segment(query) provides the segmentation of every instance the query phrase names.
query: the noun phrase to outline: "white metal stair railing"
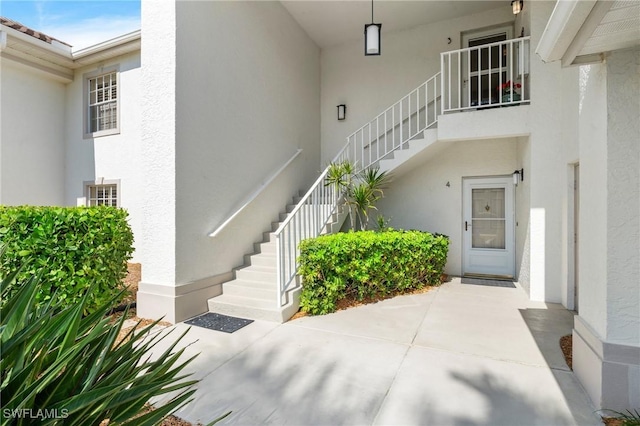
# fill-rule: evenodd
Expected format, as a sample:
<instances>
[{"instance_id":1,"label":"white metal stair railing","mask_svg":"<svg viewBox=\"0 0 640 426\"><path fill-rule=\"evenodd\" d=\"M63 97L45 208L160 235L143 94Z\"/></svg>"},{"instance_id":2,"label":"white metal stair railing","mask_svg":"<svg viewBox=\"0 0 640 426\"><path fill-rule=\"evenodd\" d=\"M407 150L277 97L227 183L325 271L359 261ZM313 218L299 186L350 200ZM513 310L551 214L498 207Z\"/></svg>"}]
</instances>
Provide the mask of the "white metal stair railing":
<instances>
[{"instance_id":1,"label":"white metal stair railing","mask_svg":"<svg viewBox=\"0 0 640 426\"><path fill-rule=\"evenodd\" d=\"M338 195L334 186L326 186L324 183L329 169L326 168L309 190L275 232L276 240L276 274L278 282L278 308L286 304L285 295L295 280L298 268L299 245L302 240L319 236L323 229L328 223L334 213L336 213L338 204L337 199Z\"/></svg>"},{"instance_id":2,"label":"white metal stair railing","mask_svg":"<svg viewBox=\"0 0 640 426\"><path fill-rule=\"evenodd\" d=\"M402 148L410 140L437 123L438 115L442 113L440 72L419 86L365 125L347 137L347 143L334 159L332 163L339 163L347 160L353 162L359 171L375 164L395 151ZM286 303L286 292L293 288L298 268L299 245L302 240L320 235L338 209L339 194L334 186L326 186L325 181L329 168L327 167L293 210L275 232L276 242L276 273L278 284L278 308Z\"/></svg>"},{"instance_id":3,"label":"white metal stair railing","mask_svg":"<svg viewBox=\"0 0 640 426\"><path fill-rule=\"evenodd\" d=\"M443 113L473 109L517 104L529 102L530 98L526 76L529 72L529 55L530 37L519 38L441 53L441 61L442 109ZM521 84L520 93L514 91L513 84ZM506 84L512 85L507 92L502 86Z\"/></svg>"},{"instance_id":4,"label":"white metal stair railing","mask_svg":"<svg viewBox=\"0 0 640 426\"><path fill-rule=\"evenodd\" d=\"M441 93L440 72L429 79L370 121L347 137L347 143L337 156L334 162L349 160L356 164L357 169L361 170L373 165L396 150L401 149L405 143L436 123L438 115L442 112L441 107Z\"/></svg>"}]
</instances>

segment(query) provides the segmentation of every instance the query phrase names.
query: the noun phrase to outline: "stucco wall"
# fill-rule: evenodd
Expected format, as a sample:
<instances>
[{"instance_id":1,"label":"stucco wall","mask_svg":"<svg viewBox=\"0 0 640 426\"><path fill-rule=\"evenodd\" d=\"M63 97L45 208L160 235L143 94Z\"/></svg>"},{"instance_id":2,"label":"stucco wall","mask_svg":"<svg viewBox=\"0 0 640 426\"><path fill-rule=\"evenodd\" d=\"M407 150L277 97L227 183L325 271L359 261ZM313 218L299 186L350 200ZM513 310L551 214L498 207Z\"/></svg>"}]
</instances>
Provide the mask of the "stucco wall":
<instances>
[{"instance_id":1,"label":"stucco wall","mask_svg":"<svg viewBox=\"0 0 640 426\"><path fill-rule=\"evenodd\" d=\"M25 66L4 58L1 62L0 87L0 204L13 205L29 204L36 205L63 205L65 201L64 196L65 85L36 72Z\"/></svg>"},{"instance_id":2,"label":"stucco wall","mask_svg":"<svg viewBox=\"0 0 640 426\"><path fill-rule=\"evenodd\" d=\"M176 145L176 184L177 282L187 282L226 272L242 263L244 254L253 251L252 243L262 238L261 232L270 230L270 224L298 189L307 189L320 170L320 50L278 2L177 2ZM224 232L214 239L207 236L241 205L243 201L290 158L299 147L304 150L291 166L289 179L272 198L276 203L259 204L260 213L233 225L233 232Z\"/></svg>"},{"instance_id":3,"label":"stucco wall","mask_svg":"<svg viewBox=\"0 0 640 426\"><path fill-rule=\"evenodd\" d=\"M530 204L530 187L531 179L527 172L530 170L530 155L531 149L529 137L518 138L516 157L517 161L516 169L520 169L524 170L524 180L517 185L516 190L515 201L516 217L516 275L519 283L527 293L530 293Z\"/></svg>"},{"instance_id":4,"label":"stucco wall","mask_svg":"<svg viewBox=\"0 0 640 426\"><path fill-rule=\"evenodd\" d=\"M501 7L486 12L415 27L407 30L391 32L382 31L382 55L365 57L361 41L323 49L321 54L322 76L322 158L323 164L331 160L346 143L346 137L435 74L440 71L440 53L461 48L461 32L502 24L513 24L514 16L509 7ZM338 122L336 105L343 103L347 105L347 119ZM450 37L452 44L447 44Z\"/></svg>"},{"instance_id":5,"label":"stucco wall","mask_svg":"<svg viewBox=\"0 0 640 426\"><path fill-rule=\"evenodd\" d=\"M437 156L405 174L396 177L378 206L380 214L391 219L390 226L394 228L416 229L445 234L450 237L449 255L445 271L449 274L460 275L462 268L462 178L467 177L511 175L519 163L517 158L518 144L516 137L496 140L486 140L447 142Z\"/></svg>"},{"instance_id":6,"label":"stucco wall","mask_svg":"<svg viewBox=\"0 0 640 426\"><path fill-rule=\"evenodd\" d=\"M607 137L606 66L601 63L580 67L580 108L579 129L580 151L580 199L579 278L580 299L579 303L580 315L601 336L606 336L606 302L607 298L606 281L607 256L606 251L607 231L606 223L607 207L607 149L605 141Z\"/></svg>"},{"instance_id":7,"label":"stucco wall","mask_svg":"<svg viewBox=\"0 0 640 426\"><path fill-rule=\"evenodd\" d=\"M531 123L530 153L531 157L528 175L530 179L530 248L530 296L532 300L562 303L566 303L568 288L566 269L569 261L567 254L567 199L571 185L567 171L570 160L567 156L571 149L566 146L576 143L576 135L575 124L564 121L571 110L578 109L578 99L577 68L562 69L559 63L544 63L537 55L532 54L530 64L531 96L531 116L536 118ZM536 46L545 27L554 6L554 2L529 2L531 25L531 46Z\"/></svg>"},{"instance_id":8,"label":"stucco wall","mask_svg":"<svg viewBox=\"0 0 640 426\"><path fill-rule=\"evenodd\" d=\"M607 135L607 233L606 237L607 255L607 324L606 333L607 341L640 346L640 121L640 48L614 52L607 58L607 106L608 112Z\"/></svg>"},{"instance_id":9,"label":"stucco wall","mask_svg":"<svg viewBox=\"0 0 640 426\"><path fill-rule=\"evenodd\" d=\"M581 189L580 194L580 310L575 322L574 333L574 370L596 407L621 411L633 409L640 403L640 311L640 189L640 126L638 122L640 103L637 94L640 89L640 48L610 53L603 64L583 66L580 71L580 117L579 124Z\"/></svg>"},{"instance_id":10,"label":"stucco wall","mask_svg":"<svg viewBox=\"0 0 640 426\"><path fill-rule=\"evenodd\" d=\"M142 234L136 241L138 256L142 264L142 280L171 287L175 285L175 182L176 178L175 157L176 136L175 131L175 112L176 108L175 85L176 59L175 2L142 1L141 11L143 35L142 39L141 78L144 83L142 87L141 158L140 162L142 185L141 189L142 207ZM139 306L138 314L143 317Z\"/></svg>"},{"instance_id":11,"label":"stucco wall","mask_svg":"<svg viewBox=\"0 0 640 426\"><path fill-rule=\"evenodd\" d=\"M86 67L76 70L74 81L66 86L66 108L67 112L65 137L66 147L66 169L65 184L66 204L75 205L79 197L85 196L83 182L103 178L107 180L120 180L120 206L130 213L129 221L137 243L141 235L141 214L143 183L140 179L141 102L140 53L134 53L106 61L97 66ZM113 66L118 66L119 74L119 134L85 139L83 135L83 110L86 106L83 97L83 85L86 74L109 69ZM138 256L136 251L133 261L138 261Z\"/></svg>"}]
</instances>

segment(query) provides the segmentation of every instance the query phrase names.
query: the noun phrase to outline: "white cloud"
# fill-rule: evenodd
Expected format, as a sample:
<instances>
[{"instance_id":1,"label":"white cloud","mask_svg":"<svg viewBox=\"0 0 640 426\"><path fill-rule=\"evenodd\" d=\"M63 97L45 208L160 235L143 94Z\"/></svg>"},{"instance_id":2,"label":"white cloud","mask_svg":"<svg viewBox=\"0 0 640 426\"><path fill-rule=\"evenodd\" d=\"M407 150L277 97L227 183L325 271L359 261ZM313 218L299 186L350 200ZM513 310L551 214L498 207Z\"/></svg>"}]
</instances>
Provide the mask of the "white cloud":
<instances>
[{"instance_id":1,"label":"white cloud","mask_svg":"<svg viewBox=\"0 0 640 426\"><path fill-rule=\"evenodd\" d=\"M122 17L103 16L105 17L88 18L80 21L63 24L59 22L47 25L46 23L38 30L50 36L60 40L73 46L73 52L140 29L141 25L139 17L120 16Z\"/></svg>"}]
</instances>

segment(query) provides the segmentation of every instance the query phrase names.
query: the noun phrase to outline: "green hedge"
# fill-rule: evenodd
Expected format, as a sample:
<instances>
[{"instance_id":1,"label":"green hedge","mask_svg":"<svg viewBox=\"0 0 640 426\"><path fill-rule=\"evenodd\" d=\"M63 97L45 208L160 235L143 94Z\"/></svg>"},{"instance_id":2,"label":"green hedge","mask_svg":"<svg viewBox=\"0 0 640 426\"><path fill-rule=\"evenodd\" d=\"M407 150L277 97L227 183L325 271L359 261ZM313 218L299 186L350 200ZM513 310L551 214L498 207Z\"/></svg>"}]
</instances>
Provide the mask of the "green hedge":
<instances>
[{"instance_id":1,"label":"green hedge","mask_svg":"<svg viewBox=\"0 0 640 426\"><path fill-rule=\"evenodd\" d=\"M133 236L127 221L128 213L124 210L112 207L40 207L28 206L12 207L0 206L0 243L7 251L0 261L1 275L7 276L23 265L30 265L20 270L17 281L22 282L39 272L45 275L37 295L37 302L42 303L49 300L56 290L63 304L70 305L79 303L87 289L93 284L93 291L85 305L88 313L123 291L122 279L126 276L127 263L132 253Z\"/></svg>"},{"instance_id":2,"label":"green hedge","mask_svg":"<svg viewBox=\"0 0 640 426\"><path fill-rule=\"evenodd\" d=\"M447 257L449 241L448 237L417 231L396 231L380 232L366 231L333 234L303 241L301 245L300 268L303 284L300 303L302 310L314 315L334 312L338 301L343 298L349 296L362 300L368 297L378 297L440 283Z\"/></svg>"}]
</instances>

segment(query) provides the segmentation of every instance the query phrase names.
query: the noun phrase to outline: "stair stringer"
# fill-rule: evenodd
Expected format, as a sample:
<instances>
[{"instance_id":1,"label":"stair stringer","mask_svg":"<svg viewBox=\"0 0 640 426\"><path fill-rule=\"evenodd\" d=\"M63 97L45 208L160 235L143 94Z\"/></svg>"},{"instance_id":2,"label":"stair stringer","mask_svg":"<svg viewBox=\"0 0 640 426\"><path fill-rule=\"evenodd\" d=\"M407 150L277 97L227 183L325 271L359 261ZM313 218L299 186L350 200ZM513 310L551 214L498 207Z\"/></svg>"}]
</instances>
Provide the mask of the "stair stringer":
<instances>
[{"instance_id":1,"label":"stair stringer","mask_svg":"<svg viewBox=\"0 0 640 426\"><path fill-rule=\"evenodd\" d=\"M235 278L222 284L222 294L208 300L209 311L226 315L259 320L264 320L282 323L286 321L298 311L301 290L300 277L296 278L296 285L291 287L283 296L284 306L277 307L276 246L275 232L288 215L295 207L296 203L303 194L298 196L293 198L293 203L286 206L285 212L280 213L279 218L280 222L272 222L271 231L263 233L263 240L254 244L254 253L244 255L244 265L233 269ZM331 233L340 228L347 215L339 210L332 215L331 221L326 225L323 234Z\"/></svg>"},{"instance_id":2,"label":"stair stringer","mask_svg":"<svg viewBox=\"0 0 640 426\"><path fill-rule=\"evenodd\" d=\"M438 132L436 127L432 127L423 131L421 135L414 138L404 144L402 149L394 151L393 158L387 158L379 161L378 165L380 170L385 172L392 173L397 176L402 174L420 164L424 163L427 157L434 157L439 151L443 144L438 139Z\"/></svg>"}]
</instances>

